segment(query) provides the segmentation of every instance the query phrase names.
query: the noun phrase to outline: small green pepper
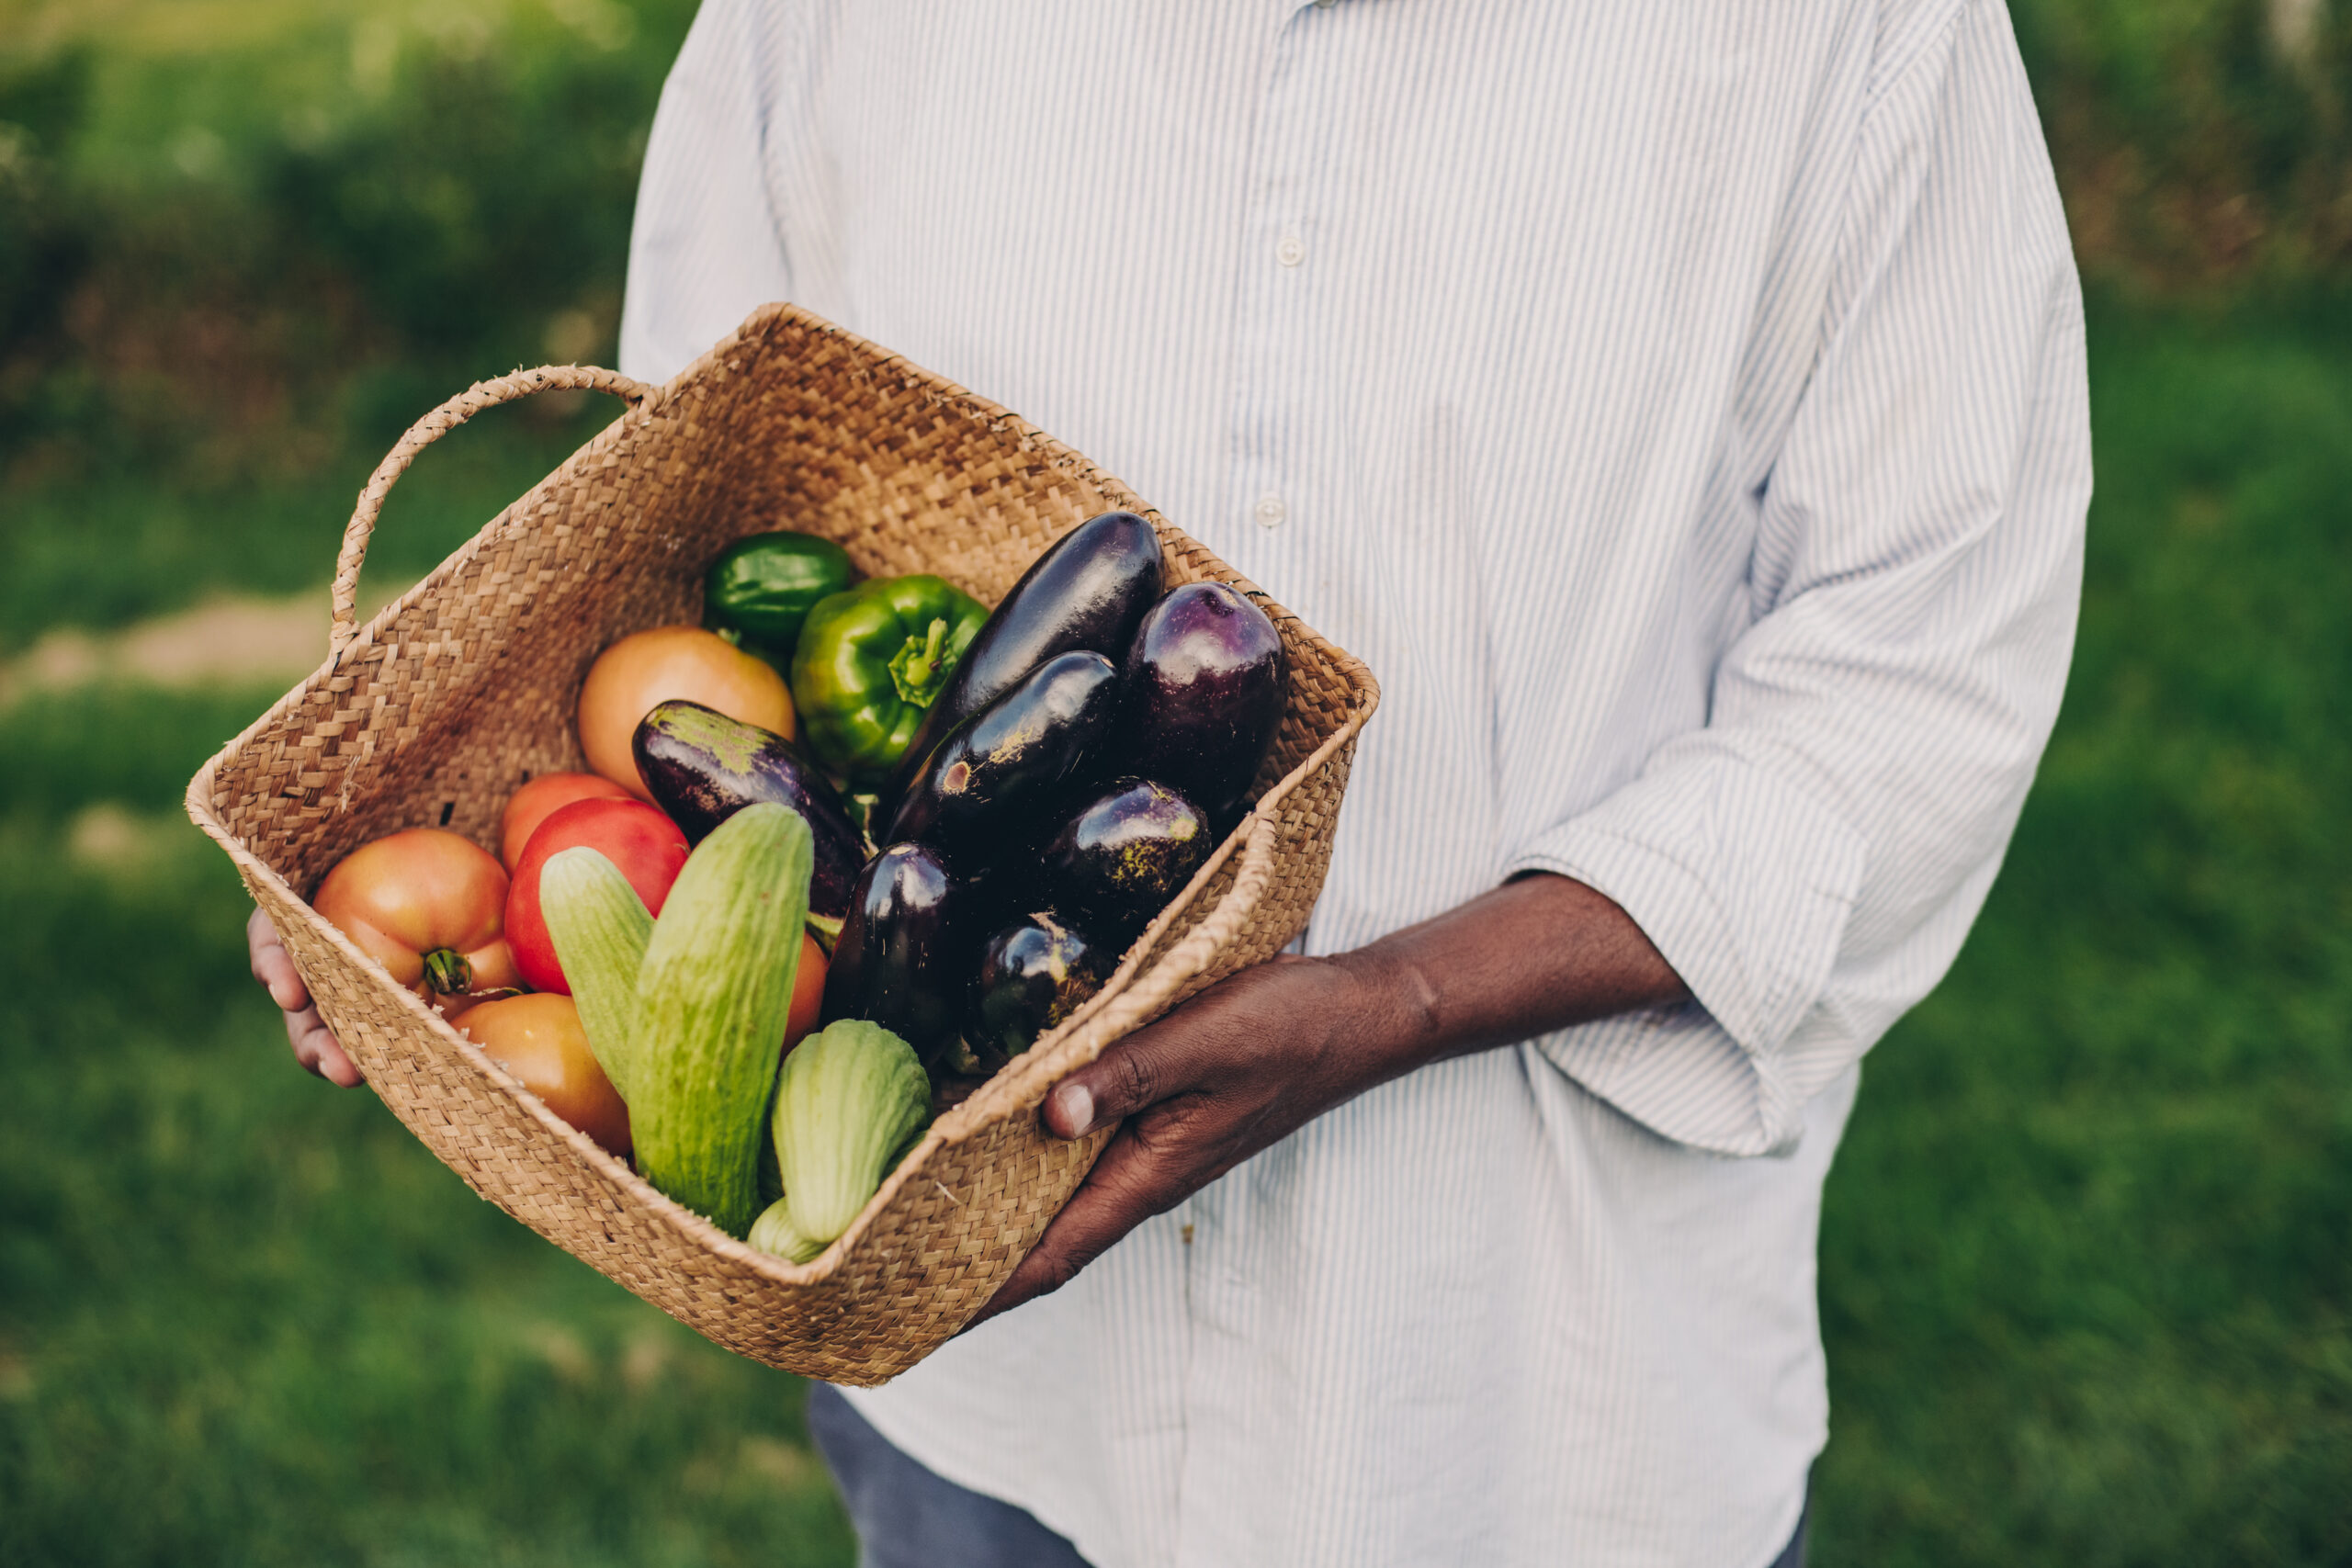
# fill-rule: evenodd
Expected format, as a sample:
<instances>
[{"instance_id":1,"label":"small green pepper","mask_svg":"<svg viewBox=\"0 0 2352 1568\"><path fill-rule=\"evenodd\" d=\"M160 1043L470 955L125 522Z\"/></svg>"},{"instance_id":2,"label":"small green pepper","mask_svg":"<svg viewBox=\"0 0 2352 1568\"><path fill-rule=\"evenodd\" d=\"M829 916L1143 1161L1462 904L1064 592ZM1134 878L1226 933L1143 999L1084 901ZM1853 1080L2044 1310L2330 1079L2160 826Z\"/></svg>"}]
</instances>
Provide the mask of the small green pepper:
<instances>
[{"instance_id":1,"label":"small green pepper","mask_svg":"<svg viewBox=\"0 0 2352 1568\"><path fill-rule=\"evenodd\" d=\"M791 679L795 705L807 743L821 761L859 784L879 783L895 768L951 672L987 619L987 608L935 575L922 574L874 580L820 601L808 615L792 663Z\"/></svg>"},{"instance_id":2,"label":"small green pepper","mask_svg":"<svg viewBox=\"0 0 2352 1568\"><path fill-rule=\"evenodd\" d=\"M797 640L808 615L817 603L849 587L855 572L845 551L831 541L803 533L780 531L748 536L729 546L711 563L705 575L703 625L788 672Z\"/></svg>"}]
</instances>

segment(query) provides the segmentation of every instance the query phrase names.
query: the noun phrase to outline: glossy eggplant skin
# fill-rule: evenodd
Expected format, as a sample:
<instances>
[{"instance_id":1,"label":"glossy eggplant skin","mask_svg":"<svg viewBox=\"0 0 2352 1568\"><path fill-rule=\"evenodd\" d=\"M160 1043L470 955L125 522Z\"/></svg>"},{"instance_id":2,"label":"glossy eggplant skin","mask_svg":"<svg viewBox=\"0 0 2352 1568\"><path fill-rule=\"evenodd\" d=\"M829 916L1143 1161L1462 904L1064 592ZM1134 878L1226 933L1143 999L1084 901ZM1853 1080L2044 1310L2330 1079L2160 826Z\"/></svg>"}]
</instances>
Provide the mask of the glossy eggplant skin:
<instances>
[{"instance_id":1,"label":"glossy eggplant skin","mask_svg":"<svg viewBox=\"0 0 2352 1568\"><path fill-rule=\"evenodd\" d=\"M651 709L632 736L632 750L655 802L680 828L690 844L697 844L733 813L755 802L773 801L788 807L808 823L815 850L808 907L813 924L829 925L842 919L849 910L852 886L868 857L867 846L831 785L784 737L693 702L671 699Z\"/></svg>"},{"instance_id":2,"label":"glossy eggplant skin","mask_svg":"<svg viewBox=\"0 0 2352 1568\"><path fill-rule=\"evenodd\" d=\"M1221 831L1228 830L1277 731L1287 702L1287 658L1279 633L1265 613L1225 583L1206 581L1182 585L1167 594L1144 616L1126 655L1123 674L1125 705L1116 749L1122 767L1173 786L1205 809Z\"/></svg>"},{"instance_id":3,"label":"glossy eggplant skin","mask_svg":"<svg viewBox=\"0 0 2352 1568\"><path fill-rule=\"evenodd\" d=\"M970 970L970 892L934 850L918 843L901 842L887 846L861 873L851 892L850 908L827 972L821 1021L862 1018L880 1024L905 1038L929 1070L958 1036Z\"/></svg>"},{"instance_id":4,"label":"glossy eggplant skin","mask_svg":"<svg viewBox=\"0 0 2352 1568\"><path fill-rule=\"evenodd\" d=\"M1092 650L1057 655L953 730L935 747L901 803L888 836L894 840L919 840L945 851L961 865L993 864L1013 852L1033 848L1100 772L1103 747L1120 716L1121 682L1116 665Z\"/></svg>"},{"instance_id":5,"label":"glossy eggplant skin","mask_svg":"<svg viewBox=\"0 0 2352 1568\"><path fill-rule=\"evenodd\" d=\"M1106 792L1074 814L1044 849L1040 872L1044 902L1060 918L1081 925L1122 951L1182 889L1208 857L1216 840L1209 818L1195 803L1161 783L1131 777L1114 781Z\"/></svg>"},{"instance_id":6,"label":"glossy eggplant skin","mask_svg":"<svg viewBox=\"0 0 2352 1568\"><path fill-rule=\"evenodd\" d=\"M904 795L927 757L946 734L1012 687L1040 664L1061 653L1089 649L1117 660L1127 648L1143 615L1160 594L1164 563L1158 536L1147 520L1131 512L1109 512L1093 517L1063 536L1040 555L996 607L960 659L946 685L933 702L884 795L887 801Z\"/></svg>"},{"instance_id":7,"label":"glossy eggplant skin","mask_svg":"<svg viewBox=\"0 0 2352 1568\"><path fill-rule=\"evenodd\" d=\"M983 946L963 1035L985 1069L992 1072L1011 1057L1025 1052L1041 1034L1064 1021L1103 984L1117 964L1117 955L1104 950L1082 931L1041 910L997 931Z\"/></svg>"}]
</instances>

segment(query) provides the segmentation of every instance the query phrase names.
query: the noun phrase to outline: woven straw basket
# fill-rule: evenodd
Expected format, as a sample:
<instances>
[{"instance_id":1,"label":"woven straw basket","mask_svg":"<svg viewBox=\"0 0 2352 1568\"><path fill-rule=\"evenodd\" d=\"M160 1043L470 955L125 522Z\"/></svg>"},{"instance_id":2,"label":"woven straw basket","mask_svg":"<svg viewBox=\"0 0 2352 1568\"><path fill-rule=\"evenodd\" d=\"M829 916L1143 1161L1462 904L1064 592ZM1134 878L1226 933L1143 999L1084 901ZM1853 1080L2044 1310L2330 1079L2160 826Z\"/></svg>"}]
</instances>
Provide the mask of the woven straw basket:
<instances>
[{"instance_id":1,"label":"woven straw basket","mask_svg":"<svg viewBox=\"0 0 2352 1568\"><path fill-rule=\"evenodd\" d=\"M389 455L360 498L337 565L330 660L197 773L187 796L191 818L223 846L288 945L325 1018L392 1111L483 1197L718 1344L778 1368L845 1384L877 1384L913 1364L971 1320L1081 1180L1108 1134L1069 1144L1040 1134L1035 1111L1052 1083L1189 994L1278 952L1301 931L1323 881L1355 739L1378 697L1365 667L1288 614L1081 457L1014 416L794 307L767 306L664 388L576 367L535 370L480 385L422 420ZM1081 1011L938 1121L839 1240L805 1267L758 1254L661 1194L547 1110L304 902L329 868L361 843L404 827L442 824L494 849L503 803L530 775L584 766L571 720L588 663L620 635L696 618L702 567L734 537L782 525L834 537L867 574L932 570L993 604L1049 540L1096 513L1124 506L1150 517L1164 542L1170 583L1222 580L1257 599L1279 626L1290 657L1290 700L1252 811ZM363 629L353 625L358 570L384 494L421 447L485 407L550 389L596 389L628 400L628 412Z\"/></svg>"}]
</instances>

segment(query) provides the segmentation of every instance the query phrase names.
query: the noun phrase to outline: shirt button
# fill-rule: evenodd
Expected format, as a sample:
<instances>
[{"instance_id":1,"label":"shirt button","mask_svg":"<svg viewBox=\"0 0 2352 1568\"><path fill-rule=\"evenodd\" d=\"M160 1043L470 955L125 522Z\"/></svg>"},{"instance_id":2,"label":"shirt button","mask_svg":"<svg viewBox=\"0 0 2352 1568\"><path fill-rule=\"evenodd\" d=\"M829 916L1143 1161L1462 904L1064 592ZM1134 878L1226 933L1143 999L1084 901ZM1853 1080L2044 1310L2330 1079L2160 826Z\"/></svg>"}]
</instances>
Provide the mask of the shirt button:
<instances>
[{"instance_id":1,"label":"shirt button","mask_svg":"<svg viewBox=\"0 0 2352 1568\"><path fill-rule=\"evenodd\" d=\"M1295 267L1302 264L1306 256L1306 247L1302 239L1295 235L1286 235L1280 240L1276 248L1276 256L1281 265L1286 267Z\"/></svg>"},{"instance_id":2,"label":"shirt button","mask_svg":"<svg viewBox=\"0 0 2352 1568\"><path fill-rule=\"evenodd\" d=\"M1336 0L1313 0L1317 8L1330 8L1336 4Z\"/></svg>"},{"instance_id":3,"label":"shirt button","mask_svg":"<svg viewBox=\"0 0 2352 1568\"><path fill-rule=\"evenodd\" d=\"M1255 518L1263 526L1270 529L1278 527L1285 521L1287 514L1285 503L1278 495L1269 492L1259 500L1254 510Z\"/></svg>"}]
</instances>

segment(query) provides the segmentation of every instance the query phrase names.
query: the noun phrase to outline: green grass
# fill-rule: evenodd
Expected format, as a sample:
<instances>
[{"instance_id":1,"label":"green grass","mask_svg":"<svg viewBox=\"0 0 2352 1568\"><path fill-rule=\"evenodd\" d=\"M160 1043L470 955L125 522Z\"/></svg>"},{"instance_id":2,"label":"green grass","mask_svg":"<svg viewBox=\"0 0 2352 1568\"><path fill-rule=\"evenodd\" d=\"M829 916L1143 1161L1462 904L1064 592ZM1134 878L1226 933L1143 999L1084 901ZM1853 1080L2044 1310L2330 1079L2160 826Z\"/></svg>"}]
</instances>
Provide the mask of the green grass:
<instances>
[{"instance_id":1,"label":"green grass","mask_svg":"<svg viewBox=\"0 0 2352 1568\"><path fill-rule=\"evenodd\" d=\"M1879 1046L1827 1193L1821 1293L1831 1358L1834 1435L1820 1474L1821 1563L2341 1563L2352 1562L2352 319L2318 310L2202 323L2109 315L2094 322L2095 431L2099 468L2081 645L2063 718L2000 883L1952 977Z\"/></svg>"},{"instance_id":2,"label":"green grass","mask_svg":"<svg viewBox=\"0 0 2352 1568\"><path fill-rule=\"evenodd\" d=\"M187 699L106 691L19 705L0 718L0 1563L837 1564L849 1561L847 1529L801 1427L799 1383L716 1349L478 1201L365 1093L341 1093L292 1069L272 1012L243 973L243 893L223 858L175 815L184 773L273 694L258 691Z\"/></svg>"}]
</instances>

